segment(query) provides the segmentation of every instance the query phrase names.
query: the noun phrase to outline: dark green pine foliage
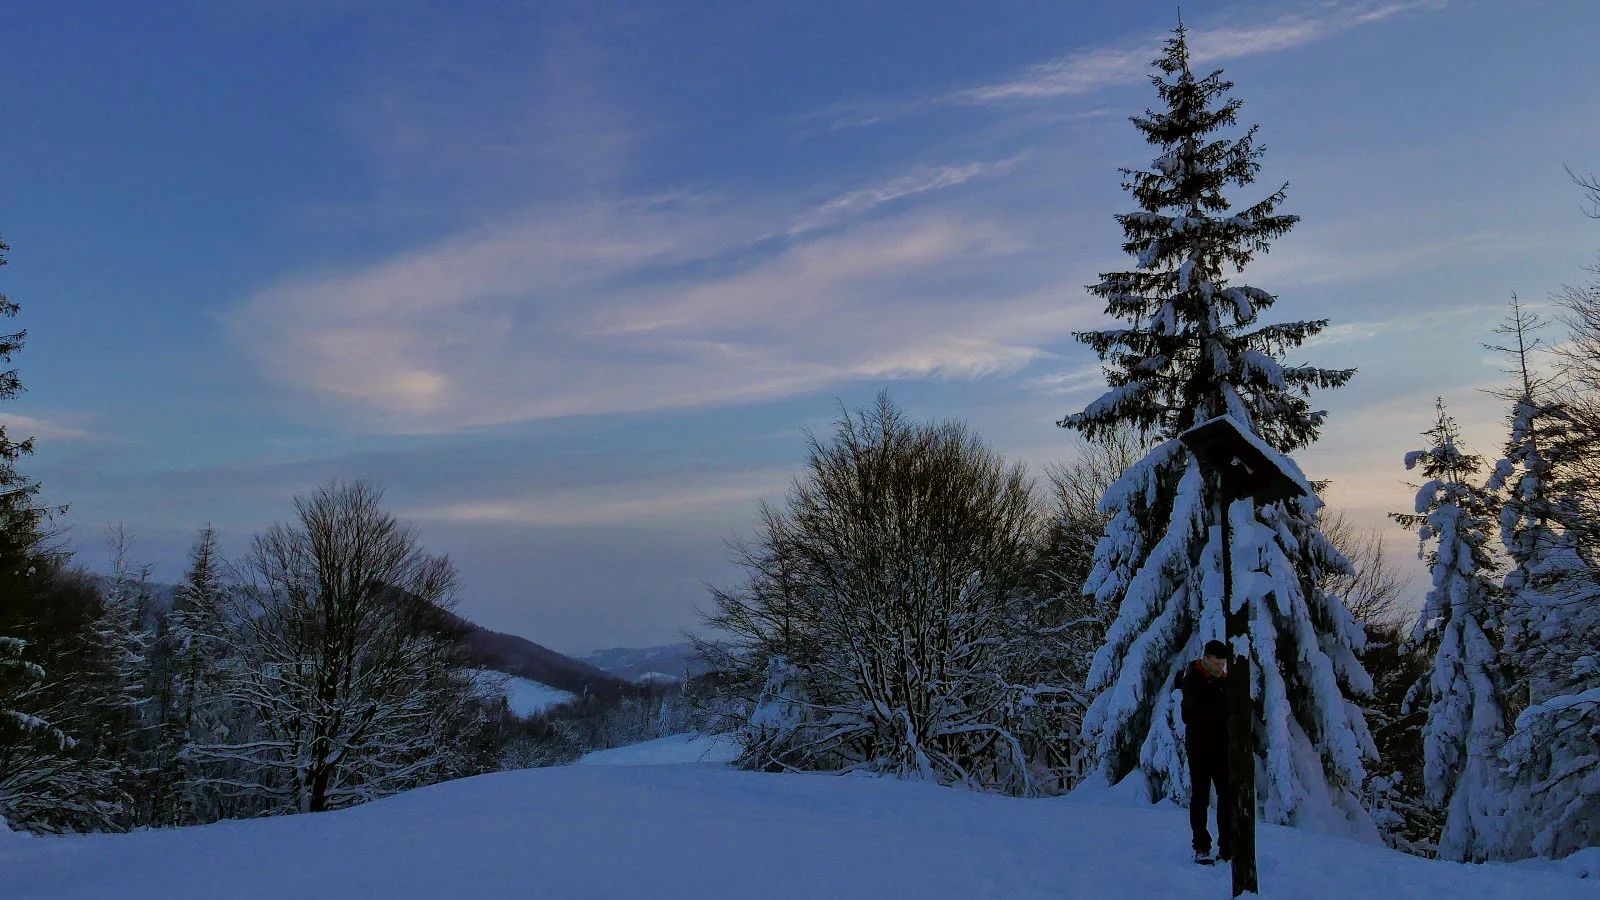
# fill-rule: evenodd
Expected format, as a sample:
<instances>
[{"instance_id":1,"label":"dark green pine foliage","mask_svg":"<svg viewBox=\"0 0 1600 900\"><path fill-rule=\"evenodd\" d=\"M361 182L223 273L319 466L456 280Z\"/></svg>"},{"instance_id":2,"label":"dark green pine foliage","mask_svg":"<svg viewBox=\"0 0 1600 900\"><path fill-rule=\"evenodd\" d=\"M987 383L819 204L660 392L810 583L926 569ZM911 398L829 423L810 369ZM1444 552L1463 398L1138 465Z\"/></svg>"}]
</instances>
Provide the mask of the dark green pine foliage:
<instances>
[{"instance_id":1,"label":"dark green pine foliage","mask_svg":"<svg viewBox=\"0 0 1600 900\"><path fill-rule=\"evenodd\" d=\"M52 511L36 505L39 485L16 470L17 461L33 452L34 442L31 437L18 442L12 440L0 423L0 564L13 569L27 561L45 538L44 523ZM0 365L10 365L14 356L24 345L26 330L0 334ZM0 402L13 399L24 390L17 369L8 368L0 372ZM0 316L15 317L19 311L19 305L0 292ZM0 240L0 268L8 263L3 253L11 248Z\"/></svg>"},{"instance_id":2,"label":"dark green pine foliage","mask_svg":"<svg viewBox=\"0 0 1600 900\"><path fill-rule=\"evenodd\" d=\"M1264 150L1255 143L1256 125L1234 140L1214 135L1236 125L1241 101L1224 97L1234 86L1217 71L1199 79L1190 71L1185 29L1180 26L1155 64L1162 74L1150 78L1167 108L1131 118L1148 142L1162 149L1151 170L1121 169L1140 211L1116 216L1125 233L1124 250L1139 261L1136 270L1107 273L1089 290L1106 300L1106 312L1130 326L1077 334L1102 358L1111 392L1061 424L1098 437L1127 422L1169 438L1208 418L1230 413L1285 454L1313 442L1326 413L1312 410L1306 398L1312 388L1335 388L1349 381L1355 370L1283 365L1277 359L1326 327L1328 319L1257 326L1258 316L1277 299L1261 288L1227 283L1225 268L1238 272L1298 222L1298 216L1278 214L1287 185L1238 213L1222 192L1230 185L1242 187L1254 182Z\"/></svg>"},{"instance_id":3,"label":"dark green pine foliage","mask_svg":"<svg viewBox=\"0 0 1600 900\"><path fill-rule=\"evenodd\" d=\"M16 470L19 460L33 452L32 438L14 442L0 423L0 832L7 827L34 830L62 830L105 819L98 801L105 781L79 759L78 744L63 720L76 708L63 700L56 657L39 652L53 643L48 621L53 582L65 556L51 548L47 520L56 511L36 505L39 485ZM27 338L25 330L0 334L0 365L8 366ZM0 371L0 401L13 400L24 388L14 367ZM0 292L0 316L15 317L19 305ZM0 267L6 266L9 246L0 240Z\"/></svg>"},{"instance_id":4,"label":"dark green pine foliage","mask_svg":"<svg viewBox=\"0 0 1600 900\"><path fill-rule=\"evenodd\" d=\"M1217 492L1176 437L1195 424L1226 413L1285 455L1313 441L1326 415L1310 407L1310 391L1346 384L1354 371L1287 364L1282 357L1327 326L1326 320L1261 325L1259 318L1277 299L1265 290L1228 281L1298 221L1278 211L1286 189L1236 211L1226 192L1254 182L1263 152L1253 126L1236 138L1222 135L1237 125L1240 104L1219 71L1199 78L1191 71L1186 33L1181 25L1167 42L1151 78L1163 107L1131 120L1159 153L1150 169L1122 170L1139 210L1118 216L1135 269L1104 274L1090 289L1124 325L1076 335L1099 354L1111 390L1059 424L1096 439L1129 428L1141 430L1156 446L1107 491L1101 510L1110 517L1084 589L1110 624L1089 671L1083 731L1091 777L1114 783L1138 772L1154 798L1188 803L1185 749L1171 684L1207 639L1223 637ZM1340 599L1321 589L1326 575L1350 571L1349 564L1317 528L1317 497L1260 506L1252 524L1246 503L1233 508L1236 571L1252 566L1256 574L1238 582L1250 606L1261 717L1255 724L1264 820L1377 835L1359 800L1365 761L1377 753L1359 709L1346 695L1370 693L1372 682L1356 657L1366 638Z\"/></svg>"}]
</instances>

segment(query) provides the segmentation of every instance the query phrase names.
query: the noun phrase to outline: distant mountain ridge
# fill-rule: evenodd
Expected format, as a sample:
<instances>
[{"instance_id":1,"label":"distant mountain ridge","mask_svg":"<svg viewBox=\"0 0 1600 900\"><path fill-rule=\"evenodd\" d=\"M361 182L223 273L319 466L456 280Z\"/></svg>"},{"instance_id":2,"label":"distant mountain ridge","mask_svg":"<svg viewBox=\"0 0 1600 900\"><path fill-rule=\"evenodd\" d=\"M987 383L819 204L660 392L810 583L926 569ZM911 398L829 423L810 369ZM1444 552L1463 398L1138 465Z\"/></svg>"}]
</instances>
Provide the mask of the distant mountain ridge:
<instances>
[{"instance_id":1,"label":"distant mountain ridge","mask_svg":"<svg viewBox=\"0 0 1600 900\"><path fill-rule=\"evenodd\" d=\"M612 648L578 656L579 660L619 678L632 682L658 681L664 676L679 680L704 674L709 668L699 657L694 645L688 641L672 644L641 648Z\"/></svg>"},{"instance_id":2,"label":"distant mountain ridge","mask_svg":"<svg viewBox=\"0 0 1600 900\"><path fill-rule=\"evenodd\" d=\"M583 661L559 653L520 636L489 630L447 610L428 604L431 609L425 613L436 629L454 639L463 660L466 664L530 680L577 695L620 693L626 685L626 680Z\"/></svg>"},{"instance_id":3,"label":"distant mountain ridge","mask_svg":"<svg viewBox=\"0 0 1600 900\"><path fill-rule=\"evenodd\" d=\"M414 596L396 591L397 598L414 603L428 628L455 641L463 664L534 681L576 695L621 693L631 679L613 674L591 664L562 654L519 636L489 630L457 614ZM146 586L155 601L147 615L154 617L164 616L171 608L177 585L147 581ZM100 590L107 590L113 582L109 576L90 573ZM154 626L153 618L144 625Z\"/></svg>"}]
</instances>

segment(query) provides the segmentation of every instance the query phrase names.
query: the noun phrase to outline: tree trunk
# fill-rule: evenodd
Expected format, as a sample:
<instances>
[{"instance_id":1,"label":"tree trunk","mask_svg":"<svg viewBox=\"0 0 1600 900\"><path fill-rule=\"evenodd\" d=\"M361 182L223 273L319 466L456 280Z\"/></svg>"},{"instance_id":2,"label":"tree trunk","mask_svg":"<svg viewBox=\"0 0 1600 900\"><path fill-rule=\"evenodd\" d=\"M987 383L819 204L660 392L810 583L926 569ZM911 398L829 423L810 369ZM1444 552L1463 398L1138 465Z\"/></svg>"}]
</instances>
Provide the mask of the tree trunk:
<instances>
[{"instance_id":1,"label":"tree trunk","mask_svg":"<svg viewBox=\"0 0 1600 900\"><path fill-rule=\"evenodd\" d=\"M1219 810L1227 803L1230 809L1232 896L1258 893L1255 840L1256 827L1254 729L1256 718L1250 690L1252 643L1249 621L1249 601L1236 603L1233 595L1231 499L1225 479L1218 477L1221 535L1221 556L1224 590L1225 630L1231 652L1228 682L1229 725L1228 736L1228 777L1232 797L1218 797ZM1245 652L1239 653L1234 638L1242 638Z\"/></svg>"}]
</instances>

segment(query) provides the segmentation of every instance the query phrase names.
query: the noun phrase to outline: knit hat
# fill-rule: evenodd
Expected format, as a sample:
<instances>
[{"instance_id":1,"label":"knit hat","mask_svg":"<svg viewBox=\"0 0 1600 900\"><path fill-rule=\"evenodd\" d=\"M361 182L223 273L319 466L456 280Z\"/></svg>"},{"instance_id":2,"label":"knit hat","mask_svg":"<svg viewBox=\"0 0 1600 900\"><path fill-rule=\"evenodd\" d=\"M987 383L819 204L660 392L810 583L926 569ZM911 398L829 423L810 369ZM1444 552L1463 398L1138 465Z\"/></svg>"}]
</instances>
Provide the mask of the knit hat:
<instances>
[{"instance_id":1,"label":"knit hat","mask_svg":"<svg viewBox=\"0 0 1600 900\"><path fill-rule=\"evenodd\" d=\"M1229 656L1227 645L1218 640L1210 640L1205 644L1204 651L1206 656L1222 659L1227 659Z\"/></svg>"}]
</instances>

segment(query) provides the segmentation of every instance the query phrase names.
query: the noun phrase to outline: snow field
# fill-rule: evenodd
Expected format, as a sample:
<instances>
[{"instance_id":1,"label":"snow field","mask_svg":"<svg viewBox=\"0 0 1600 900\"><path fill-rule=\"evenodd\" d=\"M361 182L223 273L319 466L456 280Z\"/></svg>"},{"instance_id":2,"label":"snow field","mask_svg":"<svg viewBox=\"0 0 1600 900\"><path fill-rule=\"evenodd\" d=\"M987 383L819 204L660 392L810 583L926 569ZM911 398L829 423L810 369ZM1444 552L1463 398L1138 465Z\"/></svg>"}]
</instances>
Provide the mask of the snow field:
<instances>
[{"instance_id":1,"label":"snow field","mask_svg":"<svg viewBox=\"0 0 1600 900\"><path fill-rule=\"evenodd\" d=\"M7 900L227 898L648 898L652 900L740 898L1009 898L1226 898L1228 870L1196 867L1189 859L1186 812L1170 804L1128 806L1115 791L1025 801L881 778L751 773L712 763L629 765L620 750L593 755L582 765L491 774L420 789L350 810L130 834L45 838L10 836L0 843L0 868ZM1598 884L1535 868L1461 865L1425 860L1352 841L1270 826L1259 832L1261 885L1265 897L1346 900L1361 898L1600 898ZM681 736L628 749L636 760L670 760L719 746L709 739Z\"/></svg>"},{"instance_id":2,"label":"snow field","mask_svg":"<svg viewBox=\"0 0 1600 900\"><path fill-rule=\"evenodd\" d=\"M519 717L528 717L575 698L572 693L521 677L509 677L505 685L505 691L510 709Z\"/></svg>"},{"instance_id":3,"label":"snow field","mask_svg":"<svg viewBox=\"0 0 1600 900\"><path fill-rule=\"evenodd\" d=\"M692 763L726 763L735 760L739 753L739 746L732 737L694 734L682 734L622 747L588 753L574 764L582 766L620 766Z\"/></svg>"}]
</instances>

